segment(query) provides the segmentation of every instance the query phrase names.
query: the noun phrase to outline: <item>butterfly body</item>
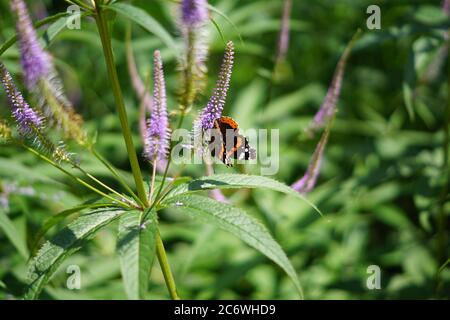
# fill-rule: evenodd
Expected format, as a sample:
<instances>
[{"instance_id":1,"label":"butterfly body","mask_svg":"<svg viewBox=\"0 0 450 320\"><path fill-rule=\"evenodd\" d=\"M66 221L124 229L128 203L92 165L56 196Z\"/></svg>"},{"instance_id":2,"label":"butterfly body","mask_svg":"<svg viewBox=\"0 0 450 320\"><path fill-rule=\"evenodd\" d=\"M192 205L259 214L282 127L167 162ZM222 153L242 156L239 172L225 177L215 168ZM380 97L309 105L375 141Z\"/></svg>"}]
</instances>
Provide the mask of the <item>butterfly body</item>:
<instances>
[{"instance_id":1,"label":"butterfly body","mask_svg":"<svg viewBox=\"0 0 450 320\"><path fill-rule=\"evenodd\" d=\"M256 159L256 151L249 146L248 138L239 133L239 127L236 121L230 117L222 116L214 121L213 135L210 142L210 147L211 155L216 157L222 161L226 166L231 167L232 165L232 159L243 160Z\"/></svg>"}]
</instances>

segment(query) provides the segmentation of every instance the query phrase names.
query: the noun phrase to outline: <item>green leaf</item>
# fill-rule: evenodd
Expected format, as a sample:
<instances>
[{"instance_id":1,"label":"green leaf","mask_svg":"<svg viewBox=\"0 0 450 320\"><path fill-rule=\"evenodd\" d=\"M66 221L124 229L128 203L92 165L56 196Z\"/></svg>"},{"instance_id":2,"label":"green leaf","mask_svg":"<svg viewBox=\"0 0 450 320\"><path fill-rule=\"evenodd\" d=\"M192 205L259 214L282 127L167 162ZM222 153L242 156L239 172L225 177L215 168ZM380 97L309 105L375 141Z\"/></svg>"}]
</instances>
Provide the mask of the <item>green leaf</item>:
<instances>
[{"instance_id":1,"label":"green leaf","mask_svg":"<svg viewBox=\"0 0 450 320\"><path fill-rule=\"evenodd\" d=\"M62 12L56 14L52 16L47 17L41 20L40 20L34 24L34 28L37 29L42 26L66 16L67 16L67 12ZM17 36L15 35L10 38L4 43L0 46L0 56L17 41Z\"/></svg>"},{"instance_id":2,"label":"green leaf","mask_svg":"<svg viewBox=\"0 0 450 320\"><path fill-rule=\"evenodd\" d=\"M266 228L254 218L250 216L244 211L231 205L216 201L206 197L194 195L180 195L167 200L166 205L177 208L188 214L195 219L215 225L217 227L229 232L260 252L277 264L283 269L293 282L301 298L303 298L302 290L295 271L286 255L280 246L272 237Z\"/></svg>"},{"instance_id":3,"label":"green leaf","mask_svg":"<svg viewBox=\"0 0 450 320\"><path fill-rule=\"evenodd\" d=\"M294 92L282 96L275 99L267 105L263 112L257 115L256 120L261 123L269 123L276 120L285 119L295 111L311 103L318 105L321 104L324 94L324 88L315 83L311 83Z\"/></svg>"},{"instance_id":4,"label":"green leaf","mask_svg":"<svg viewBox=\"0 0 450 320\"><path fill-rule=\"evenodd\" d=\"M273 190L297 197L304 201L313 208L321 215L322 215L321 211L313 204L303 196L290 187L280 182L270 178L262 176L239 174L216 174L218 175L205 176L180 185L172 189L169 193L166 199L170 199L175 196L188 193L214 189L225 189L248 188L264 188Z\"/></svg>"},{"instance_id":5,"label":"green leaf","mask_svg":"<svg viewBox=\"0 0 450 320\"><path fill-rule=\"evenodd\" d=\"M450 265L450 257L445 263L441 265L438 271L438 275L439 274L448 266L446 265Z\"/></svg>"},{"instance_id":6,"label":"green leaf","mask_svg":"<svg viewBox=\"0 0 450 320\"><path fill-rule=\"evenodd\" d=\"M44 286L63 261L69 256L80 249L86 240L95 235L95 233L119 217L125 211L121 209L111 209L107 210L99 210L79 217L71 223L54 237L51 241L47 241L38 252L36 256L31 261L28 268L28 279L29 283L25 295L25 299L36 299Z\"/></svg>"},{"instance_id":7,"label":"green leaf","mask_svg":"<svg viewBox=\"0 0 450 320\"><path fill-rule=\"evenodd\" d=\"M46 46L49 46L51 42L66 26L67 21L68 17L62 17L52 23L43 34L43 38L46 44Z\"/></svg>"},{"instance_id":8,"label":"green leaf","mask_svg":"<svg viewBox=\"0 0 450 320\"><path fill-rule=\"evenodd\" d=\"M122 216L119 222L119 228L117 249L120 260L122 276L126 293L129 299L137 300L138 299L144 299L148 288L148 283L151 269L155 254L155 237L157 229L157 221L155 211L152 209L145 223L145 227L141 227L141 212L137 211L128 212Z\"/></svg>"},{"instance_id":9,"label":"green leaf","mask_svg":"<svg viewBox=\"0 0 450 320\"><path fill-rule=\"evenodd\" d=\"M225 19L233 28L238 36L242 45L244 42L240 33L237 27L229 17L224 13L220 10L213 6L208 4L208 8L212 11L216 13ZM219 32L221 35L222 37L222 32L219 27L215 21L216 20L211 19L211 20L216 27L217 27Z\"/></svg>"},{"instance_id":10,"label":"green leaf","mask_svg":"<svg viewBox=\"0 0 450 320\"><path fill-rule=\"evenodd\" d=\"M158 37L170 48L176 52L178 52L178 49L174 40L172 36L157 21L145 11L132 5L124 3L116 3L114 4L108 5L108 8L113 10L127 18L132 20L151 33L152 33Z\"/></svg>"},{"instance_id":11,"label":"green leaf","mask_svg":"<svg viewBox=\"0 0 450 320\"><path fill-rule=\"evenodd\" d=\"M14 225L7 215L5 211L0 210L0 229L2 229L6 236L22 256L26 259L28 259L29 255L24 239L20 237L20 233L19 232Z\"/></svg>"},{"instance_id":12,"label":"green leaf","mask_svg":"<svg viewBox=\"0 0 450 320\"><path fill-rule=\"evenodd\" d=\"M62 211L56 214L45 220L43 225L36 235L33 244L31 252L34 254L36 250L39 243L48 231L57 224L65 219L71 215L77 213L86 209L93 209L105 207L112 207L112 204L93 203L95 204L90 204L78 206Z\"/></svg>"},{"instance_id":13,"label":"green leaf","mask_svg":"<svg viewBox=\"0 0 450 320\"><path fill-rule=\"evenodd\" d=\"M414 107L415 101L416 75L415 70L415 53L413 49L411 49L408 57L408 61L405 67L404 73L403 88L403 95L405 104L410 120L413 121L415 116L415 111L414 113L415 105Z\"/></svg>"}]
</instances>

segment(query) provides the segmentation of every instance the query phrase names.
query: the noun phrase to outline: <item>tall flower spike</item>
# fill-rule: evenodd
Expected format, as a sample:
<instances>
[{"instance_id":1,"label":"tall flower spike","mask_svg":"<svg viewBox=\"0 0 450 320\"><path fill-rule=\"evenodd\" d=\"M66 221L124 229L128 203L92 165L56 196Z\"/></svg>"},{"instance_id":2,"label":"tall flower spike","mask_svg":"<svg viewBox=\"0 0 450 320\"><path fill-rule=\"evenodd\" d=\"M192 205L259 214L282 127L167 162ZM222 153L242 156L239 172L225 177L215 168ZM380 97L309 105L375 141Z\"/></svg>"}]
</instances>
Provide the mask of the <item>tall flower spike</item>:
<instances>
[{"instance_id":1,"label":"tall flower spike","mask_svg":"<svg viewBox=\"0 0 450 320\"><path fill-rule=\"evenodd\" d=\"M22 0L12 0L11 4L11 8L15 13L17 17L16 30L17 28L18 39L21 55L21 62L24 74L25 82L26 85L29 90L33 90L40 78L48 76L52 68L51 58L47 52L45 52L38 41L37 35L34 29L25 4Z\"/></svg>"},{"instance_id":2,"label":"tall flower spike","mask_svg":"<svg viewBox=\"0 0 450 320\"><path fill-rule=\"evenodd\" d=\"M214 124L214 120L215 120L221 117L224 105L225 105L227 94L229 88L232 71L233 64L234 60L234 49L233 42L227 42L226 48L216 86L206 106L203 110L198 120L197 125L203 130L213 129Z\"/></svg>"},{"instance_id":3,"label":"tall flower spike","mask_svg":"<svg viewBox=\"0 0 450 320\"><path fill-rule=\"evenodd\" d=\"M334 114L336 110L337 102L339 98L342 86L345 68L348 58L356 40L359 35L360 31L359 31L354 35L345 49L344 52L338 62L332 81L330 85L326 96L319 110L314 117L313 121L309 124L305 131L310 135L325 127Z\"/></svg>"},{"instance_id":4,"label":"tall flower spike","mask_svg":"<svg viewBox=\"0 0 450 320\"><path fill-rule=\"evenodd\" d=\"M293 184L292 183L292 188L299 192L299 193L304 194L311 192L315 185L319 174L322 162L324 152L328 139L330 130L332 123L332 119L331 119L321 137L319 141L313 154L307 169L303 177Z\"/></svg>"},{"instance_id":5,"label":"tall flower spike","mask_svg":"<svg viewBox=\"0 0 450 320\"><path fill-rule=\"evenodd\" d=\"M153 72L154 80L153 105L151 116L147 124L147 131L145 145L145 150L144 150L146 158L150 161L159 160L166 160L169 148L170 132L167 111L167 105L165 84L162 61L159 50L154 51L154 68Z\"/></svg>"},{"instance_id":6,"label":"tall flower spike","mask_svg":"<svg viewBox=\"0 0 450 320\"><path fill-rule=\"evenodd\" d=\"M207 70L205 62L207 58L208 50L208 34L206 24L209 14L206 0L182 0L180 6L180 18L179 26L184 42L184 50L179 62L181 70L181 81L183 84L182 92L180 92L181 100L180 102L183 109L191 107L195 100L197 94L203 90L205 85L205 77Z\"/></svg>"},{"instance_id":7,"label":"tall flower spike","mask_svg":"<svg viewBox=\"0 0 450 320\"><path fill-rule=\"evenodd\" d=\"M16 87L10 74L4 65L0 62L0 80L6 93L9 103L11 107L12 115L17 124L18 130L22 137L32 140L35 146L50 155L58 161L66 161L72 163L71 155L66 152L63 145L55 145L49 140L44 131L44 122L42 117L30 107L23 97L20 91Z\"/></svg>"},{"instance_id":8,"label":"tall flower spike","mask_svg":"<svg viewBox=\"0 0 450 320\"><path fill-rule=\"evenodd\" d=\"M277 55L276 62L283 60L286 56L288 50L289 44L289 31L290 27L289 25L292 6L292 0L285 0L284 3L282 19L281 28L278 41Z\"/></svg>"},{"instance_id":9,"label":"tall flower spike","mask_svg":"<svg viewBox=\"0 0 450 320\"><path fill-rule=\"evenodd\" d=\"M181 5L181 15L182 23L186 26L190 27L194 27L204 23L208 18L207 0L182 0Z\"/></svg>"},{"instance_id":10,"label":"tall flower spike","mask_svg":"<svg viewBox=\"0 0 450 320\"><path fill-rule=\"evenodd\" d=\"M442 8L445 14L446 13L448 15L450 15L450 0L444 0L443 3Z\"/></svg>"},{"instance_id":11,"label":"tall flower spike","mask_svg":"<svg viewBox=\"0 0 450 320\"><path fill-rule=\"evenodd\" d=\"M50 125L54 124L59 129L63 132L65 136L73 139L82 145L87 144L87 138L85 133L82 128L82 117L76 113L72 105L65 95L62 83L54 68L51 56L43 49L38 40L36 32L33 27L27 8L23 0L12 0L11 5L12 11L16 14L17 18L16 28L21 56L21 60L26 86L32 92L43 112L48 118Z\"/></svg>"}]
</instances>

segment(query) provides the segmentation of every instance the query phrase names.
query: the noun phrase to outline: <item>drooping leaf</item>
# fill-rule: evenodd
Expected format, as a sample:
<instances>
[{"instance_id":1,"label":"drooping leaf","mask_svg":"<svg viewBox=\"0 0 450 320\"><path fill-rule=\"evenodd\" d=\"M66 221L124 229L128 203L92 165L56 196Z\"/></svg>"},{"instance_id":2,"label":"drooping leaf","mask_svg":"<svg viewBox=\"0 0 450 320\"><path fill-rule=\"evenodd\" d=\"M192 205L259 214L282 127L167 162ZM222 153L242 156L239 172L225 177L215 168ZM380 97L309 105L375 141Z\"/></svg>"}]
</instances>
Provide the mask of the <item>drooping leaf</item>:
<instances>
[{"instance_id":1,"label":"drooping leaf","mask_svg":"<svg viewBox=\"0 0 450 320\"><path fill-rule=\"evenodd\" d=\"M61 263L69 256L81 248L84 242L94 235L101 229L119 217L125 211L121 209L109 209L107 210L100 210L81 216L70 224L60 232L51 240L46 242L38 252L36 256L31 260L28 269L28 280L29 284L26 290L25 298L29 299L33 299L37 298L43 287L45 285Z\"/></svg>"},{"instance_id":2,"label":"drooping leaf","mask_svg":"<svg viewBox=\"0 0 450 320\"><path fill-rule=\"evenodd\" d=\"M119 221L119 228L117 248L120 260L122 276L126 293L129 299L135 300L144 298L148 288L148 283L151 269L155 253L155 236L157 229L157 221L155 211L152 210L149 214L144 226L141 226L141 217L142 213L138 211L130 211L123 215Z\"/></svg>"},{"instance_id":3,"label":"drooping leaf","mask_svg":"<svg viewBox=\"0 0 450 320\"><path fill-rule=\"evenodd\" d=\"M205 176L180 185L172 189L169 193L166 199L170 199L174 196L189 193L214 189L225 189L248 188L263 188L277 191L300 198L322 215L322 214L318 208L303 196L290 187L276 180L262 176L239 174L216 174L218 175Z\"/></svg>"},{"instance_id":4,"label":"drooping leaf","mask_svg":"<svg viewBox=\"0 0 450 320\"><path fill-rule=\"evenodd\" d=\"M301 298L303 298L302 290L295 271L286 255L280 246L273 238L265 227L255 219L242 210L231 205L216 201L206 197L195 195L178 195L166 201L165 205L177 208L188 214L195 219L204 222L209 223L234 235L269 258L283 269L293 282Z\"/></svg>"},{"instance_id":5,"label":"drooping leaf","mask_svg":"<svg viewBox=\"0 0 450 320\"><path fill-rule=\"evenodd\" d=\"M6 236L22 256L27 260L29 255L28 250L24 239L20 237L20 234L12 222L3 210L0 209L0 230L2 230Z\"/></svg>"},{"instance_id":6,"label":"drooping leaf","mask_svg":"<svg viewBox=\"0 0 450 320\"><path fill-rule=\"evenodd\" d=\"M132 20L151 33L152 33L158 37L170 48L175 52L179 51L172 36L162 27L158 21L157 21L144 10L129 4L125 3L115 3L107 6L108 8L113 10L119 14L123 16Z\"/></svg>"}]
</instances>

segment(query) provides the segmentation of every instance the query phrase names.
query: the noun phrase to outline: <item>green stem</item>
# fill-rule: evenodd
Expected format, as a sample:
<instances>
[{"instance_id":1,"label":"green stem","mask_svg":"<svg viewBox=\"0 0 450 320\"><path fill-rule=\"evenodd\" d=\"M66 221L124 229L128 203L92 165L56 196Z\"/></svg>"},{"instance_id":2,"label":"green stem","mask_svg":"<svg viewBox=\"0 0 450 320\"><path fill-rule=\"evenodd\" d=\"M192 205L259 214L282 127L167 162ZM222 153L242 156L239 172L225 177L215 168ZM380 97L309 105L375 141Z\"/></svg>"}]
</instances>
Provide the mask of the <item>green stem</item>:
<instances>
[{"instance_id":1,"label":"green stem","mask_svg":"<svg viewBox=\"0 0 450 320\"><path fill-rule=\"evenodd\" d=\"M136 195L128 184L125 180L109 161L106 159L100 154L92 147L93 148L90 148L91 153L112 173L117 180L129 193L141 206L144 206L140 198Z\"/></svg>"},{"instance_id":2,"label":"green stem","mask_svg":"<svg viewBox=\"0 0 450 320\"><path fill-rule=\"evenodd\" d=\"M158 260L162 271L164 276L165 282L169 291L170 296L174 300L178 300L180 299L177 293L175 282L171 272L169 263L168 262L167 257L165 253L164 245L159 233L159 230L157 230L156 235L156 245Z\"/></svg>"},{"instance_id":3,"label":"green stem","mask_svg":"<svg viewBox=\"0 0 450 320\"><path fill-rule=\"evenodd\" d=\"M152 171L153 169L152 176L151 184L150 186L149 201L151 201L153 196L154 188L156 173L156 167L157 163L156 156L152 164Z\"/></svg>"},{"instance_id":4,"label":"green stem","mask_svg":"<svg viewBox=\"0 0 450 320\"><path fill-rule=\"evenodd\" d=\"M156 203L161 192L163 188L168 172L169 167L171 162L171 153L169 153L169 154L166 166L164 172L162 180L154 201ZM178 129L181 128L184 118L186 109L182 109L181 112L180 118L176 128Z\"/></svg>"},{"instance_id":5,"label":"green stem","mask_svg":"<svg viewBox=\"0 0 450 320\"><path fill-rule=\"evenodd\" d=\"M142 175L132 139L131 132L129 125L121 89L118 77L111 45L111 40L109 32L102 8L99 5L97 0L96 2L96 21L100 36L108 74L111 84L115 101L125 143L131 167L132 173L134 178L138 196L141 199L145 206L148 206Z\"/></svg>"},{"instance_id":6,"label":"green stem","mask_svg":"<svg viewBox=\"0 0 450 320\"><path fill-rule=\"evenodd\" d=\"M109 32L105 18L102 9L99 5L100 0L95 0L96 8L96 15L95 17L101 40L109 78L112 86L113 92L125 142L132 171L138 195L146 208L150 206L145 192L144 183L132 139L124 103L120 86L114 60ZM168 290L172 299L180 299L176 293L176 286L170 268L162 241L158 230L156 238L157 242L156 248L158 257Z\"/></svg>"},{"instance_id":7,"label":"green stem","mask_svg":"<svg viewBox=\"0 0 450 320\"><path fill-rule=\"evenodd\" d=\"M25 145L22 145L25 149L34 154L54 167L58 169L76 181L89 189L106 198L126 208L130 208L130 205L115 198L110 196L107 194L99 190L82 179L74 175L53 161L35 150Z\"/></svg>"}]
</instances>

